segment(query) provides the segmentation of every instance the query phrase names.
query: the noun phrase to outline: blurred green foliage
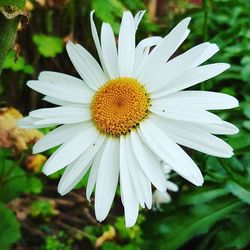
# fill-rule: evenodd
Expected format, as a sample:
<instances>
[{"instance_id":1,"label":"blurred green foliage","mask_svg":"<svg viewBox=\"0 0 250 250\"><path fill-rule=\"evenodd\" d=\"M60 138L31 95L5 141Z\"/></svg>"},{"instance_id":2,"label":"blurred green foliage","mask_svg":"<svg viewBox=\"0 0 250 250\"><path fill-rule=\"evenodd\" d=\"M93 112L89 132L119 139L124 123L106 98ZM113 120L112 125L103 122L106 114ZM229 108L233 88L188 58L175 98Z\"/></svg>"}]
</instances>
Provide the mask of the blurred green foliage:
<instances>
[{"instance_id":1,"label":"blurred green foliage","mask_svg":"<svg viewBox=\"0 0 250 250\"><path fill-rule=\"evenodd\" d=\"M230 159L219 159L190 151L192 157L201 168L205 178L204 187L194 187L177 176L171 178L179 185L180 191L173 195L172 203L164 205L162 211L149 211L141 210L137 224L131 229L125 228L119 194L106 224L97 224L93 218L93 207L83 199L84 195L81 190L86 186L86 176L71 194L61 199L55 190L61 171L49 178L43 179L43 174L33 173L25 168L24 156L14 154L9 150L0 149L0 249L7 248L17 240L16 246L26 247L31 244L44 250L95 249L96 241L109 231L110 225L115 229L115 235L104 241L99 248L104 250L177 249L208 250L249 249L250 241L250 208L250 73L250 2L245 0L212 0L196 1L180 0L176 1L110 0L106 1L98 0L87 1L81 0L59 1L51 0L43 6L32 0L33 8L31 15L30 24L18 34L17 41L21 48L18 61L14 62L16 54L12 49L8 54L1 79L1 99L25 112L45 105L39 96L28 90L23 83L30 79L36 79L41 70L53 70L74 75L76 74L65 52L65 42L69 40L81 43L93 53L96 53L91 36L89 24L89 12L95 8L96 22L99 29L101 22L109 22L118 34L121 15L124 10L129 9L134 13L142 9L148 10L138 30L138 40L146 36L153 35L163 36L184 17L191 16L192 20L190 25L191 33L178 52L178 54L206 40L218 44L220 50L209 62L226 62L231 64L231 68L217 77L202 84L197 88L227 93L236 96L240 102L240 107L234 110L217 112L222 118L237 125L240 130L239 134L223 138L235 149L235 155ZM30 199L27 209L27 219L23 222L18 222L9 206L10 202L17 199ZM26 222L38 231L33 233L24 226ZM47 157L53 153L53 149L46 152ZM28 156L32 152L28 150L23 155ZM17 241L20 237L22 232L22 240ZM49 130L42 130L46 134ZM55 205L49 201L55 201Z\"/></svg>"},{"instance_id":2,"label":"blurred green foliage","mask_svg":"<svg viewBox=\"0 0 250 250\"><path fill-rule=\"evenodd\" d=\"M63 50L63 42L61 38L57 37L50 36L44 35L39 35L37 34L33 36L33 42L35 43L40 54L45 57L55 57L57 54L62 52Z\"/></svg>"}]
</instances>

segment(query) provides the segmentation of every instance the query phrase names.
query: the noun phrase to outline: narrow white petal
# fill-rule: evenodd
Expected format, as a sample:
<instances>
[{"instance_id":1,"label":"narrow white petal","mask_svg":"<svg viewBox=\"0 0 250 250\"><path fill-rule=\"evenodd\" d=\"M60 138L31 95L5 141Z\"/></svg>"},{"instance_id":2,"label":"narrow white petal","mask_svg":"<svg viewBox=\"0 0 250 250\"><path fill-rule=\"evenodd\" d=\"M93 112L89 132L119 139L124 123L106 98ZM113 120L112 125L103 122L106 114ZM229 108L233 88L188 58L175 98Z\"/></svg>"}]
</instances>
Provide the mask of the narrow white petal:
<instances>
[{"instance_id":1,"label":"narrow white petal","mask_svg":"<svg viewBox=\"0 0 250 250\"><path fill-rule=\"evenodd\" d=\"M158 189L162 191L166 191L166 181L164 175L160 166L160 163L155 156L142 141L136 131L132 131L130 137L131 143L137 159L141 167L154 186Z\"/></svg>"},{"instance_id":2,"label":"narrow white petal","mask_svg":"<svg viewBox=\"0 0 250 250\"><path fill-rule=\"evenodd\" d=\"M203 52L199 58L199 59L196 60L193 65L197 66L205 62L206 61L219 51L219 47L215 44L209 44L209 47Z\"/></svg>"},{"instance_id":3,"label":"narrow white petal","mask_svg":"<svg viewBox=\"0 0 250 250\"><path fill-rule=\"evenodd\" d=\"M77 84L70 84L70 82L65 82L58 80L58 82L51 82L43 80L32 80L27 82L27 85L34 90L44 95L47 95L54 98L64 101L75 103L85 104L90 102L92 98L93 94L93 92L89 90L90 89L86 87L82 81L82 87Z\"/></svg>"},{"instance_id":4,"label":"narrow white petal","mask_svg":"<svg viewBox=\"0 0 250 250\"><path fill-rule=\"evenodd\" d=\"M186 71L180 76L176 78L167 84L162 88L151 94L152 98L157 98L171 94L178 91L192 86L199 83L207 80L216 76L220 74L230 67L230 65L225 63L214 63L216 64L211 64L203 66L201 66Z\"/></svg>"},{"instance_id":5,"label":"narrow white petal","mask_svg":"<svg viewBox=\"0 0 250 250\"><path fill-rule=\"evenodd\" d=\"M163 105L157 104L159 105L151 105L153 106L148 109L155 114L159 115L166 118L176 120L193 122L200 123L214 123L221 124L223 121L216 115L205 110L200 110L200 109L183 106L177 105L171 104L173 105Z\"/></svg>"},{"instance_id":6,"label":"narrow white petal","mask_svg":"<svg viewBox=\"0 0 250 250\"><path fill-rule=\"evenodd\" d=\"M160 43L162 40L162 38L157 36L152 36L154 37L149 37L142 40L139 43L136 47L135 56L135 60L133 72L133 76L136 77L143 68L144 65L146 61L151 47L156 45Z\"/></svg>"},{"instance_id":7,"label":"narrow white petal","mask_svg":"<svg viewBox=\"0 0 250 250\"><path fill-rule=\"evenodd\" d=\"M176 184L172 182L167 180L167 190L169 190L173 192L177 192L179 189L179 188Z\"/></svg>"},{"instance_id":8,"label":"narrow white petal","mask_svg":"<svg viewBox=\"0 0 250 250\"><path fill-rule=\"evenodd\" d=\"M34 128L41 128L50 127L58 125L57 123L50 123L39 125L35 124L33 124L41 119L37 118L31 117L27 116L29 117L22 118L17 121L17 126L23 128L27 129Z\"/></svg>"},{"instance_id":9,"label":"narrow white petal","mask_svg":"<svg viewBox=\"0 0 250 250\"><path fill-rule=\"evenodd\" d=\"M176 172L184 178L196 185L201 186L203 182L203 178L201 173L199 169L189 156L185 153L186 152L174 142L167 136L157 127L151 122L147 118L147 120L141 123L139 132L147 144L155 154L165 162Z\"/></svg>"},{"instance_id":10,"label":"narrow white petal","mask_svg":"<svg viewBox=\"0 0 250 250\"><path fill-rule=\"evenodd\" d=\"M139 206L137 198L135 194L134 193L135 191L133 185L132 180L130 176L129 169L128 164L129 166L128 157L127 159L128 154L126 152L126 146L125 137L121 135L120 140L120 177L121 191L123 195L123 201L125 217L125 221L126 227L132 227L135 223L138 216Z\"/></svg>"},{"instance_id":11,"label":"narrow white petal","mask_svg":"<svg viewBox=\"0 0 250 250\"><path fill-rule=\"evenodd\" d=\"M91 165L91 163L96 154L102 145L105 139L104 135L99 134L99 135L94 143L90 145L90 147L76 160L67 167L62 176L59 183L58 188L58 192L62 195L64 195L72 190L77 183L81 180L88 170Z\"/></svg>"},{"instance_id":12,"label":"narrow white petal","mask_svg":"<svg viewBox=\"0 0 250 250\"><path fill-rule=\"evenodd\" d=\"M193 108L206 110L210 110L229 109L237 107L239 104L237 99L229 95L221 93L205 91L180 91L162 98L152 100L153 106L158 107L163 107L163 106L167 107L168 105L173 106L177 103L182 106L185 107L189 107Z\"/></svg>"},{"instance_id":13,"label":"narrow white petal","mask_svg":"<svg viewBox=\"0 0 250 250\"><path fill-rule=\"evenodd\" d=\"M99 170L100 163L103 152L105 148L106 142L108 140L105 140L105 141L97 153L93 161L93 163L90 172L87 185L86 192L86 196L88 201L90 201L90 198L95 186L98 172Z\"/></svg>"},{"instance_id":14,"label":"narrow white petal","mask_svg":"<svg viewBox=\"0 0 250 250\"><path fill-rule=\"evenodd\" d=\"M52 104L54 104L60 106L78 107L82 108L82 107L84 108L89 107L89 104L85 104L75 103L67 101L66 101L52 97L48 96L45 96L43 99L43 100Z\"/></svg>"},{"instance_id":15,"label":"narrow white petal","mask_svg":"<svg viewBox=\"0 0 250 250\"><path fill-rule=\"evenodd\" d=\"M177 49L185 36L187 31L187 27L191 19L190 18L186 18L179 23L162 41L162 42L157 45L153 50L148 57L143 69L140 73L138 77L141 82L146 82L150 74L157 72L159 65L169 60L169 59L172 55Z\"/></svg>"},{"instance_id":16,"label":"narrow white petal","mask_svg":"<svg viewBox=\"0 0 250 250\"><path fill-rule=\"evenodd\" d=\"M221 124L200 124L200 127L208 132L212 134L225 135L229 135L236 134L240 131L239 130L237 127L230 123L223 121L223 123Z\"/></svg>"},{"instance_id":17,"label":"narrow white petal","mask_svg":"<svg viewBox=\"0 0 250 250\"><path fill-rule=\"evenodd\" d=\"M60 84L62 87L62 85L65 87L70 87L76 91L80 91L87 92L87 94L93 94L93 90L86 85L83 80L66 74L52 71L44 71L39 74L38 78L40 81L49 82L53 84Z\"/></svg>"},{"instance_id":18,"label":"narrow white petal","mask_svg":"<svg viewBox=\"0 0 250 250\"><path fill-rule=\"evenodd\" d=\"M102 67L105 73L108 74L107 71L105 63L104 63L102 51L98 35L96 27L94 21L93 17L94 13L94 11L91 11L90 16L90 20L92 36L97 50L98 56L99 56Z\"/></svg>"},{"instance_id":19,"label":"narrow white petal","mask_svg":"<svg viewBox=\"0 0 250 250\"><path fill-rule=\"evenodd\" d=\"M90 168L91 164L87 165L81 165L80 164L79 159L82 157L80 157L67 166L60 180L58 187L58 191L62 196L65 195L71 191L82 179ZM79 168L79 165L82 167L80 171L81 172L74 172L76 166L77 167ZM71 174L75 174L75 178L71 178Z\"/></svg>"},{"instance_id":20,"label":"narrow white petal","mask_svg":"<svg viewBox=\"0 0 250 250\"><path fill-rule=\"evenodd\" d=\"M130 139L126 137L126 149L127 155L128 167L131 178L132 183L134 187L139 202L142 207L144 207L144 201L148 208L151 208L152 204L152 196L151 183L150 181L141 168L139 163L137 159L136 158L134 151L131 144L131 140Z\"/></svg>"},{"instance_id":21,"label":"narrow white petal","mask_svg":"<svg viewBox=\"0 0 250 250\"><path fill-rule=\"evenodd\" d=\"M109 138L109 139L106 145L100 161L99 171L98 172L95 191L95 211L96 217L98 221L103 221L106 217L110 210L115 194L117 186L119 174L119 140L114 138Z\"/></svg>"},{"instance_id":22,"label":"narrow white petal","mask_svg":"<svg viewBox=\"0 0 250 250\"><path fill-rule=\"evenodd\" d=\"M100 66L94 58L88 51L78 44L73 45L75 44L69 42L66 47L69 56L74 66L82 78L87 84L88 86L94 90L96 90L103 84L108 80Z\"/></svg>"},{"instance_id":23,"label":"narrow white petal","mask_svg":"<svg viewBox=\"0 0 250 250\"><path fill-rule=\"evenodd\" d=\"M177 77L183 74L187 70L195 67L198 66L196 62L199 60L202 55L207 49L210 45L211 44L207 42L196 46L192 48L186 52L165 63L159 64L157 71L156 73L152 72L151 74L147 73L147 79L144 80L144 83L149 91L152 92L156 91L164 86L173 80Z\"/></svg>"},{"instance_id":24,"label":"narrow white petal","mask_svg":"<svg viewBox=\"0 0 250 250\"><path fill-rule=\"evenodd\" d=\"M88 122L84 122L84 123L71 124L63 125L55 129L49 133L47 134L37 142L36 143L33 147L33 154L36 154L44 151L59 145L65 143L75 136L81 131L90 127L92 123Z\"/></svg>"},{"instance_id":25,"label":"narrow white petal","mask_svg":"<svg viewBox=\"0 0 250 250\"><path fill-rule=\"evenodd\" d=\"M119 77L118 58L116 44L114 34L110 24L104 23L103 22L101 33L101 42L103 57L108 73L111 79Z\"/></svg>"},{"instance_id":26,"label":"narrow white petal","mask_svg":"<svg viewBox=\"0 0 250 250\"><path fill-rule=\"evenodd\" d=\"M50 122L53 123L53 122L58 124L67 123L72 123L83 122L89 120L90 120L91 116L90 115L89 109L84 108L72 107L56 107L54 108L48 108L38 109L29 113L30 116L35 118L39 118L42 120L35 121L34 124L41 124Z\"/></svg>"},{"instance_id":27,"label":"narrow white petal","mask_svg":"<svg viewBox=\"0 0 250 250\"><path fill-rule=\"evenodd\" d=\"M196 125L188 124L183 125L183 124L177 121L173 121L164 119L159 117L152 117L152 120L156 126L160 127L170 138L179 144L205 153L211 155L220 157L229 158L233 155L233 149L226 143L222 140L214 136L202 129Z\"/></svg>"},{"instance_id":28,"label":"narrow white petal","mask_svg":"<svg viewBox=\"0 0 250 250\"><path fill-rule=\"evenodd\" d=\"M145 11L140 11L136 14L134 18L135 29L136 31L138 27L140 22L146 11L144 10Z\"/></svg>"},{"instance_id":29,"label":"narrow white petal","mask_svg":"<svg viewBox=\"0 0 250 250\"><path fill-rule=\"evenodd\" d=\"M134 65L135 51L135 29L134 20L132 15L130 11L125 11L123 15L119 33L118 44L118 62L119 66L120 76L124 76L129 77L132 75Z\"/></svg>"},{"instance_id":30,"label":"narrow white petal","mask_svg":"<svg viewBox=\"0 0 250 250\"><path fill-rule=\"evenodd\" d=\"M98 134L97 130L93 127L89 127L91 128L86 129L73 138L69 141L61 146L48 160L45 165L43 169L43 172L47 175L49 175L63 168L67 165L74 161L77 158L95 141L98 135Z\"/></svg>"}]
</instances>

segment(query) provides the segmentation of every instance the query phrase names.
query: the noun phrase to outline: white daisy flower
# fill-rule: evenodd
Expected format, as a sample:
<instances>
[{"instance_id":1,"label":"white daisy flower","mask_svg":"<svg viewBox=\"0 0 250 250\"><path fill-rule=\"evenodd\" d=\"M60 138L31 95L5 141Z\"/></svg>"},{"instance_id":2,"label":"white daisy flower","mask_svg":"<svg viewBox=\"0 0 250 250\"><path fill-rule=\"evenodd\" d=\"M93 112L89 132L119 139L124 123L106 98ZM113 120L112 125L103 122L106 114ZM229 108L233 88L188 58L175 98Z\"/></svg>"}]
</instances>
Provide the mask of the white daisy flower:
<instances>
[{"instance_id":1,"label":"white daisy flower","mask_svg":"<svg viewBox=\"0 0 250 250\"><path fill-rule=\"evenodd\" d=\"M42 72L36 81L28 81L27 86L46 96L43 99L60 107L38 109L29 113L28 117L20 120L20 126L38 128L61 125L45 136L34 145L33 152L38 153L53 147L61 145L45 164L43 171L47 176L65 167L67 167L59 183L58 190L61 195L68 193L83 177L90 168L90 172L86 191L88 200L95 187L95 212L97 220L103 221L109 213L119 180L127 227L133 226L137 219L139 206L151 208L152 204L151 183L160 191L166 191L167 183L160 165L161 160L167 163L173 171L197 186L201 186L203 182L202 172L179 145L185 146L217 157L232 157L233 151L230 146L212 134L237 134L238 128L206 110L230 109L238 106L238 100L225 94L203 91L182 91L187 88L216 76L229 68L228 64L218 63L199 66L218 51L217 45L207 42L203 43L172 59L170 59L189 34L188 26L190 18L183 19L166 37L152 37L144 39L136 45L135 38L136 30L145 11L138 12L134 18L130 11L125 11L122 18L117 47L111 26L107 23L102 24L100 40L93 19L93 11L90 19L93 38L101 62L101 66L87 50L78 44L67 43L67 52L81 79L57 72Z\"/></svg>"},{"instance_id":2,"label":"white daisy flower","mask_svg":"<svg viewBox=\"0 0 250 250\"><path fill-rule=\"evenodd\" d=\"M153 192L153 210L161 210L161 205L166 203L170 203L171 201L171 197L168 191L177 192L179 189L177 185L171 181L168 179L170 179L170 175L171 169L168 165L163 162L162 162L161 166L162 166L163 173L165 174L166 182L166 186L167 190L166 191L162 191L156 190Z\"/></svg>"}]
</instances>

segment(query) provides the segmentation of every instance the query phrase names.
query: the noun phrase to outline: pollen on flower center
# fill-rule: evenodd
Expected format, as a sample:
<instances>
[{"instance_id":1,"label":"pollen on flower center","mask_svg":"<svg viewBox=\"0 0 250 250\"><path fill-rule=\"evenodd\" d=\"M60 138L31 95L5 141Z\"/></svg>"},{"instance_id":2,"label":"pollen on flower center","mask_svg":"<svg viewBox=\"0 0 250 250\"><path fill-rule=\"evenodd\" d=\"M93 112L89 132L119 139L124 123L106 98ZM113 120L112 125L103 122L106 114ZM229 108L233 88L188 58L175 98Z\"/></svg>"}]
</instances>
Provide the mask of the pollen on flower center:
<instances>
[{"instance_id":1,"label":"pollen on flower center","mask_svg":"<svg viewBox=\"0 0 250 250\"><path fill-rule=\"evenodd\" d=\"M92 119L97 129L104 133L115 136L125 135L131 131L131 129L136 128L143 119L147 117L148 113L148 108L150 104L150 100L149 95L146 90L144 86L139 83L136 79L123 77L119 78L113 79L105 83L96 93L93 98L91 105L91 113Z\"/></svg>"}]
</instances>

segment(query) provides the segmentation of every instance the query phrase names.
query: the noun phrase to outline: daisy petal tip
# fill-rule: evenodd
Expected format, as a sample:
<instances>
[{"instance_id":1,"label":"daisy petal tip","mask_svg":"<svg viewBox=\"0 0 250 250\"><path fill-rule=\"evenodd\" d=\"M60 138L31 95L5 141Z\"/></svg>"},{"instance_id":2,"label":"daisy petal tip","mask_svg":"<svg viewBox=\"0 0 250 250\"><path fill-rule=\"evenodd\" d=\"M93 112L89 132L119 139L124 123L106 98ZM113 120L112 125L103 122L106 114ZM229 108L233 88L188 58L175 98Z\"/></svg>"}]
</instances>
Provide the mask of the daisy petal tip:
<instances>
[{"instance_id":1,"label":"daisy petal tip","mask_svg":"<svg viewBox=\"0 0 250 250\"><path fill-rule=\"evenodd\" d=\"M26 85L30 88L34 89L33 88L33 87L36 81L32 80L28 80L30 81L27 81Z\"/></svg>"},{"instance_id":2,"label":"daisy petal tip","mask_svg":"<svg viewBox=\"0 0 250 250\"><path fill-rule=\"evenodd\" d=\"M129 228L133 227L135 223L133 224L128 224L130 223L127 224L126 222L126 228Z\"/></svg>"},{"instance_id":3,"label":"daisy petal tip","mask_svg":"<svg viewBox=\"0 0 250 250\"><path fill-rule=\"evenodd\" d=\"M230 68L231 66L231 65L227 63L223 63L224 67L224 70L226 70Z\"/></svg>"},{"instance_id":4,"label":"daisy petal tip","mask_svg":"<svg viewBox=\"0 0 250 250\"><path fill-rule=\"evenodd\" d=\"M40 152L36 146L34 145L32 149L32 154L36 154L40 153Z\"/></svg>"},{"instance_id":5,"label":"daisy petal tip","mask_svg":"<svg viewBox=\"0 0 250 250\"><path fill-rule=\"evenodd\" d=\"M187 17L184 19L183 19L182 23L183 22L188 26L191 20L191 17Z\"/></svg>"},{"instance_id":6,"label":"daisy petal tip","mask_svg":"<svg viewBox=\"0 0 250 250\"><path fill-rule=\"evenodd\" d=\"M57 192L62 196L66 195L66 191L65 193L61 188L62 187L59 188L58 186Z\"/></svg>"},{"instance_id":7,"label":"daisy petal tip","mask_svg":"<svg viewBox=\"0 0 250 250\"><path fill-rule=\"evenodd\" d=\"M46 176L48 176L52 174L49 170L48 172L48 170L45 166L42 171Z\"/></svg>"}]
</instances>

